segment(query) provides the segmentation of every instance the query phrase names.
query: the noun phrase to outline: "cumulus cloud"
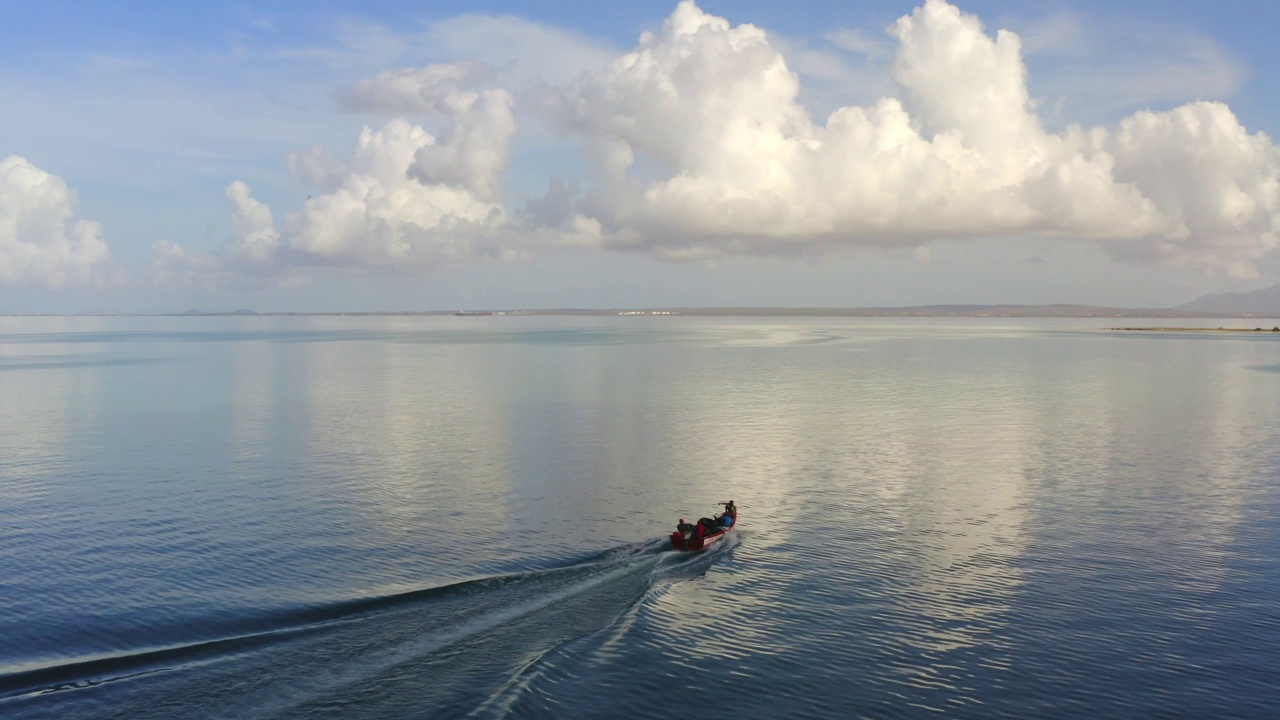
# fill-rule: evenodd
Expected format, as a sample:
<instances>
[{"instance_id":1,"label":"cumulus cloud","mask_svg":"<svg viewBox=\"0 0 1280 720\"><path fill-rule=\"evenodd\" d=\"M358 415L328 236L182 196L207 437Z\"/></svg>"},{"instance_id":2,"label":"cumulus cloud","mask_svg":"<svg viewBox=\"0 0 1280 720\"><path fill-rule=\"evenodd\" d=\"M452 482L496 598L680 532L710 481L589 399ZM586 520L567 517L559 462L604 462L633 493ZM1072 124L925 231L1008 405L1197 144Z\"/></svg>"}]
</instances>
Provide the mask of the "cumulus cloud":
<instances>
[{"instance_id":1,"label":"cumulus cloud","mask_svg":"<svg viewBox=\"0 0 1280 720\"><path fill-rule=\"evenodd\" d=\"M513 97L504 89L471 90L465 86L487 77L487 68L476 63L449 63L382 73L336 94L339 104L348 111L396 114L438 114L451 120L439 141L427 134L418 146L409 173L424 184L462 187L480 198L492 201L499 195L501 177L509 159L509 142L516 133Z\"/></svg>"},{"instance_id":2,"label":"cumulus cloud","mask_svg":"<svg viewBox=\"0 0 1280 720\"><path fill-rule=\"evenodd\" d=\"M491 239L507 218L496 196L503 162L477 162L463 157L451 143L440 143L422 127L397 118L378 131L366 127L358 138L337 189L307 201L302 210L289 218L287 236L290 249L317 263L360 268L434 266L477 257L503 256L504 252ZM450 133L454 143L488 141L490 151L504 156L509 134L485 136L482 128L470 127Z\"/></svg>"},{"instance_id":3,"label":"cumulus cloud","mask_svg":"<svg viewBox=\"0 0 1280 720\"><path fill-rule=\"evenodd\" d=\"M381 74L338 95L347 110L366 112L426 112L445 117L447 125L438 137L405 118L394 118L379 129L364 127L346 161L340 161L316 146L290 156L289 165L294 178L321 191L277 226L270 208L255 198L245 183L234 181L225 191L231 206L232 240L219 258L192 255L173 245L155 246L157 276L182 271L281 274L299 266L318 265L350 270L400 272L428 269L474 259L520 257L521 253L505 244L502 231L509 221L501 200L501 182L509 157L509 145L516 131L511 95L500 89L469 89L465 85L477 76L471 67L455 64Z\"/></svg>"},{"instance_id":4,"label":"cumulus cloud","mask_svg":"<svg viewBox=\"0 0 1280 720\"><path fill-rule=\"evenodd\" d=\"M841 107L817 123L799 101L800 81L763 30L710 15L684 0L659 31L642 35L638 48L560 92L551 106L563 128L581 137L595 174L571 221L581 227L594 221L603 248L641 250L672 258L704 258L737 253L783 256L854 244L919 246L931 239L1006 235L1090 238L1118 255L1249 276L1280 234L1280 155L1268 136L1249 133L1226 105L1201 101L1165 112L1143 111L1110 128L1070 127L1060 133L1046 132L1029 96L1020 38L1007 30L988 36L980 21L942 0L930 0L888 29L898 46L891 70L898 92L871 105Z\"/></svg>"},{"instance_id":5,"label":"cumulus cloud","mask_svg":"<svg viewBox=\"0 0 1280 720\"><path fill-rule=\"evenodd\" d=\"M73 221L77 202L76 195L61 178L41 169L22 157L11 155L0 161L0 285L37 284L55 288L78 285L101 286L119 282L120 272L105 241L99 223L81 219Z\"/></svg>"},{"instance_id":6,"label":"cumulus cloud","mask_svg":"<svg viewBox=\"0 0 1280 720\"><path fill-rule=\"evenodd\" d=\"M251 187L240 181L234 181L223 192L229 205L232 236L223 253L215 255L188 252L181 245L162 239L151 246L152 259L144 275L150 282L161 285L177 283L207 287L235 287L251 285L254 278L271 277L286 285L295 279L281 255L283 249L270 207L252 197Z\"/></svg>"},{"instance_id":7,"label":"cumulus cloud","mask_svg":"<svg viewBox=\"0 0 1280 720\"><path fill-rule=\"evenodd\" d=\"M1141 258L1161 258L1182 266L1205 269L1223 268L1236 277L1256 277L1256 261L1280 241L1280 152L1265 134L1249 134L1226 105L1215 103L1195 103L1164 112L1143 111L1124 120L1116 131L1103 137L1101 143L1115 160L1115 178L1139 188L1159 209L1171 229L1152 238L1153 242L1136 244L1121 250Z\"/></svg>"},{"instance_id":8,"label":"cumulus cloud","mask_svg":"<svg viewBox=\"0 0 1280 720\"><path fill-rule=\"evenodd\" d=\"M300 152L291 153L286 160L291 175L296 181L305 186L319 189L323 192L333 192L342 183L346 170L345 165L336 159L324 148L315 145Z\"/></svg>"},{"instance_id":9,"label":"cumulus cloud","mask_svg":"<svg viewBox=\"0 0 1280 720\"><path fill-rule=\"evenodd\" d=\"M230 254L237 259L242 259L253 266L261 267L272 264L278 250L280 235L276 229L272 212L268 206L253 198L249 186L241 181L235 181L226 188L225 194L232 207L231 222L234 239L230 247Z\"/></svg>"}]
</instances>

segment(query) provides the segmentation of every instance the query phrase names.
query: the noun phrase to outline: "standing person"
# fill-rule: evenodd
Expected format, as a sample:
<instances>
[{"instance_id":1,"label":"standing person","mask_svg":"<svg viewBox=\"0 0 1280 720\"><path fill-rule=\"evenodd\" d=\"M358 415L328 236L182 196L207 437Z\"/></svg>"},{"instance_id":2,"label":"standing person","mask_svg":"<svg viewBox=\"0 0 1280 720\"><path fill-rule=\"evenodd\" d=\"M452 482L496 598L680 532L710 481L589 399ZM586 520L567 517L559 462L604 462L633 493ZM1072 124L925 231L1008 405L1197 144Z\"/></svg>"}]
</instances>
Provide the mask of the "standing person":
<instances>
[{"instance_id":1,"label":"standing person","mask_svg":"<svg viewBox=\"0 0 1280 720\"><path fill-rule=\"evenodd\" d=\"M718 525L726 529L732 527L736 521L736 507L731 499L729 502L720 503L725 508L723 513L717 515L715 519Z\"/></svg>"}]
</instances>

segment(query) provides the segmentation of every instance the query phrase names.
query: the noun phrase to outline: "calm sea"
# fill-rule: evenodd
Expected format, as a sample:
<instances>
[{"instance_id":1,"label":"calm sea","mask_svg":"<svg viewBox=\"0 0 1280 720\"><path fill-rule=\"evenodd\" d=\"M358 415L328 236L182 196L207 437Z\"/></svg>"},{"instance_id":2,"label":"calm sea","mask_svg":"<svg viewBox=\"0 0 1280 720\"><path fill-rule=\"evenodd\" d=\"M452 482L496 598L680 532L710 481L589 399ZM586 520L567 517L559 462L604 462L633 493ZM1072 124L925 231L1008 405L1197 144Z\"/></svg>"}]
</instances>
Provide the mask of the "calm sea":
<instances>
[{"instance_id":1,"label":"calm sea","mask_svg":"<svg viewBox=\"0 0 1280 720\"><path fill-rule=\"evenodd\" d=\"M450 317L0 318L0 718L549 718L1268 717L1280 706L1280 338L1270 334L1120 334L1102 320L702 319L671 317ZM730 498L741 508L740 530L706 554L669 553L663 543L678 518L699 518Z\"/></svg>"}]
</instances>

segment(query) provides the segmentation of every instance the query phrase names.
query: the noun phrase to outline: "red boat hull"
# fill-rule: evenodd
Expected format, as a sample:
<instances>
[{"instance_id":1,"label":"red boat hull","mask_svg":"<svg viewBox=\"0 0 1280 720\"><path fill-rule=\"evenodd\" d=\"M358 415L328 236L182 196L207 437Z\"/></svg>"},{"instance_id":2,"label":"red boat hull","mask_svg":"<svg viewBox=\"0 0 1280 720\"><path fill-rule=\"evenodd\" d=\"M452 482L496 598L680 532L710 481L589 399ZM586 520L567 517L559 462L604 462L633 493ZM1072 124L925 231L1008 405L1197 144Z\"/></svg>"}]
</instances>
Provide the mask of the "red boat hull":
<instances>
[{"instance_id":1,"label":"red boat hull","mask_svg":"<svg viewBox=\"0 0 1280 720\"><path fill-rule=\"evenodd\" d=\"M701 537L692 537L686 542L679 531L674 532L670 535L672 550L692 552L702 551L721 541L738 526L739 519L735 516L733 525L718 532Z\"/></svg>"}]
</instances>

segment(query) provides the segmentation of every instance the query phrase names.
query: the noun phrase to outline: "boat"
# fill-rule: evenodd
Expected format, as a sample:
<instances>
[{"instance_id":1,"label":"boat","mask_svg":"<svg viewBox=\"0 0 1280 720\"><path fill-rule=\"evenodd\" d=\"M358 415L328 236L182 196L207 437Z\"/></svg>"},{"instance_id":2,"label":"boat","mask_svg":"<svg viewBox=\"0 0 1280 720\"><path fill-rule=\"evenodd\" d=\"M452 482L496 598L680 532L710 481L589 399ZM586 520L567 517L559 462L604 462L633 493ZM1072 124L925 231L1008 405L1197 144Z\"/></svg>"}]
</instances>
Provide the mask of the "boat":
<instances>
[{"instance_id":1,"label":"boat","mask_svg":"<svg viewBox=\"0 0 1280 720\"><path fill-rule=\"evenodd\" d=\"M700 518L696 524L688 524L681 518L676 531L670 535L672 550L688 552L702 551L724 539L738 526L738 511L732 500L721 504L725 507L724 512L717 514L710 518ZM729 518L729 524L724 524L724 518Z\"/></svg>"}]
</instances>

